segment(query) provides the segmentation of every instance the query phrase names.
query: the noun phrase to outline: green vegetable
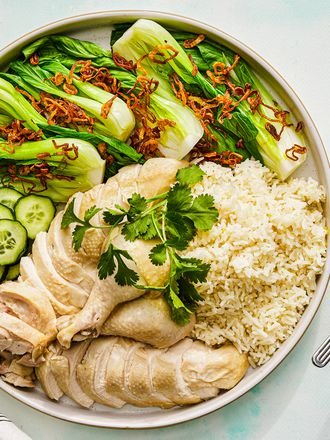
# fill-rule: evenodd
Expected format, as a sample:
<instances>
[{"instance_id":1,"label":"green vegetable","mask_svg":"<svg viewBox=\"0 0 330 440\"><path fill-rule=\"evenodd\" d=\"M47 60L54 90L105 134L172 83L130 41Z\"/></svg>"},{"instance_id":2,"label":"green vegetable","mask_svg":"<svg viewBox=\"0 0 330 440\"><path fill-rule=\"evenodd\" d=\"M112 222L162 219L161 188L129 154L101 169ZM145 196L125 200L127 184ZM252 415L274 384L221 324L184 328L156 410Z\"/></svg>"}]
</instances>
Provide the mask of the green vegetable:
<instances>
[{"instance_id":1,"label":"green vegetable","mask_svg":"<svg viewBox=\"0 0 330 440\"><path fill-rule=\"evenodd\" d=\"M255 139L254 147L258 149L263 161L271 170L275 171L280 178L284 180L298 168L303 163L306 158L306 154L299 155L298 160L295 161L288 158L285 153L285 151L295 145L304 145L304 140L302 135L296 132L293 126L285 128L279 140L277 140L266 130L265 125L267 120L256 111L252 114L248 102L244 101L240 103L241 109L249 116L257 131ZM200 70L205 70L205 64L207 65L207 69L213 71L213 63L220 62L227 66L233 65L235 53L224 46L206 39L194 48L192 56L195 62ZM279 111L282 110L267 88L254 72L247 62L241 58L235 69L230 71L230 79L235 85L243 87L247 84L251 84L252 89L260 91L263 103ZM173 32L171 35L181 43L188 39L194 39L196 35L183 32ZM262 105L262 111L269 119L275 119L274 111ZM273 121L272 124L278 133L281 129L281 125ZM199 61L202 56L203 64ZM251 149L251 145L247 145L247 147ZM242 154L242 149L238 153Z\"/></svg>"},{"instance_id":2,"label":"green vegetable","mask_svg":"<svg viewBox=\"0 0 330 440\"><path fill-rule=\"evenodd\" d=\"M39 66L35 66L19 61L15 61L10 64L10 68L15 72L26 82L37 89L65 99L77 105L87 112L87 114L97 119L99 124L95 126L95 131L101 131L101 134L108 134L122 140L126 140L133 129L135 124L134 115L124 102L116 96L113 102L107 117L102 117L102 105L112 99L113 95L89 83L81 81L77 79L73 79L73 85L84 95L78 94L68 94L58 87L54 85L50 79L53 75L47 70L43 69ZM68 73L68 70L58 62L54 62L53 65L55 71Z\"/></svg>"},{"instance_id":3,"label":"green vegetable","mask_svg":"<svg viewBox=\"0 0 330 440\"><path fill-rule=\"evenodd\" d=\"M0 127L3 127L9 125L13 120L14 119L10 116L4 114L0 114Z\"/></svg>"},{"instance_id":4,"label":"green vegetable","mask_svg":"<svg viewBox=\"0 0 330 440\"><path fill-rule=\"evenodd\" d=\"M14 218L12 210L8 207L3 204L0 204L0 219L7 219L14 220Z\"/></svg>"},{"instance_id":5,"label":"green vegetable","mask_svg":"<svg viewBox=\"0 0 330 440\"><path fill-rule=\"evenodd\" d=\"M183 107L181 102L175 97L169 84L162 79L153 75L154 79L160 82L156 91L150 95L150 109L158 119L167 119L174 122L175 126L167 128L162 134L160 140L160 151L166 156L181 159L188 153L197 142L203 134L203 130L199 121L188 107ZM66 75L70 72L68 69L74 62L73 55L79 53L81 43L83 46L81 49L83 56L78 59L87 58L92 60L94 65L108 67L111 74L121 82L121 86L129 89L133 87L137 79L135 75L118 67L111 58L111 53L101 48L93 43L84 42L66 37L63 45L62 37L58 35L57 39L50 37L41 41L38 51L39 55L39 64L44 69L53 73L60 72ZM87 82L76 82L74 79L73 84L81 90L85 95L103 102L109 94L101 89L95 90L96 87ZM31 54L31 49L26 53ZM96 130L100 132L99 127Z\"/></svg>"},{"instance_id":6,"label":"green vegetable","mask_svg":"<svg viewBox=\"0 0 330 440\"><path fill-rule=\"evenodd\" d=\"M5 266L0 266L0 283L4 278L7 279L6 273L7 271L7 267Z\"/></svg>"},{"instance_id":7,"label":"green vegetable","mask_svg":"<svg viewBox=\"0 0 330 440\"><path fill-rule=\"evenodd\" d=\"M21 193L12 188L0 188L0 203L11 210L13 210L14 206L18 200L22 197ZM1 143L0 141L0 145L1 147ZM0 163L1 165L1 160Z\"/></svg>"},{"instance_id":8,"label":"green vegetable","mask_svg":"<svg viewBox=\"0 0 330 440\"><path fill-rule=\"evenodd\" d=\"M94 206L90 208L85 212L84 219L82 220L77 217L74 212L74 204L75 198L69 204L62 218L61 228L66 228L72 223L78 223L74 230L73 235L73 239L72 243L74 250L78 251L81 247L85 232L90 229L95 227L89 221L101 210Z\"/></svg>"},{"instance_id":9,"label":"green vegetable","mask_svg":"<svg viewBox=\"0 0 330 440\"><path fill-rule=\"evenodd\" d=\"M144 55L148 54L158 46L162 47L161 51L168 60L173 54L173 50L164 48L164 42L176 50L179 54L164 64L158 64L147 59L142 63L148 72L150 68L159 76L168 81L169 75L175 72L186 85L197 87L203 95L210 99L224 94L223 88L215 88L199 71L195 76L192 75L193 65L187 54L167 30L157 23L150 20L140 19L131 26L113 46L114 51L128 59L138 60ZM232 113L232 117L224 120L222 125L225 129L230 131L236 136L245 140L248 150L250 146L248 143L256 138L257 130L247 114L241 110L239 105L236 110ZM257 149L251 148L250 153L254 155L257 159L262 159Z\"/></svg>"},{"instance_id":10,"label":"green vegetable","mask_svg":"<svg viewBox=\"0 0 330 440\"><path fill-rule=\"evenodd\" d=\"M11 281L15 280L19 277L20 273L20 264L18 263L14 265L8 267L8 270L5 279L7 281Z\"/></svg>"},{"instance_id":11,"label":"green vegetable","mask_svg":"<svg viewBox=\"0 0 330 440\"><path fill-rule=\"evenodd\" d=\"M60 72L67 75L72 64L78 59L91 59L94 65L99 67L103 66L107 67L112 75L120 81L122 88L131 89L136 82L136 76L131 72L126 71L115 64L111 57L111 53L92 43L77 40L69 37L56 36L54 37L45 37L32 47L29 47L23 50L27 57L32 55L33 50L38 50L39 58L39 64L44 69L53 73ZM160 151L166 156L181 159L188 153L197 142L203 134L203 130L199 121L188 107L183 107L181 102L175 97L169 84L161 78L157 78L153 75L156 80L162 83L158 85L157 90L150 95L150 109L158 119L167 119L175 122L175 126L166 128L162 134L160 140ZM95 87L84 81L80 90L87 96L93 97L95 93ZM106 92L100 89L96 96L102 101ZM96 131L103 134L107 134L100 131L100 127L96 127ZM73 84L78 87L78 83ZM77 55L79 53L83 54L80 56ZM77 59L73 58L75 55Z\"/></svg>"},{"instance_id":12,"label":"green vegetable","mask_svg":"<svg viewBox=\"0 0 330 440\"><path fill-rule=\"evenodd\" d=\"M14 264L21 256L24 252L26 248L27 242L27 233L25 229L19 222L12 220L2 219L0 222L0 266L9 265Z\"/></svg>"},{"instance_id":13,"label":"green vegetable","mask_svg":"<svg viewBox=\"0 0 330 440\"><path fill-rule=\"evenodd\" d=\"M113 156L117 160L111 166L107 166L106 173L106 178L117 173L118 169L123 166L133 163L143 163L144 161L143 156L140 154L133 148L127 144L113 137L105 136L95 133L91 133L83 131L79 132L72 129L67 128L54 125L48 125L40 124L39 126L47 136L52 136L57 135L65 137L74 137L78 139L84 140L92 144L96 147L100 142L104 142L107 146L107 152Z\"/></svg>"},{"instance_id":14,"label":"green vegetable","mask_svg":"<svg viewBox=\"0 0 330 440\"><path fill-rule=\"evenodd\" d=\"M202 180L204 173L198 166L194 165L178 171L176 184L167 192L151 198L147 199L136 193L128 200L129 208L125 209L118 205L115 210L104 209L103 217L108 226L93 226L89 220L101 210L93 205L85 214L84 219L78 218L74 212L74 198L69 204L63 216L61 227L66 228L72 223L77 223L73 232L73 246L76 251L80 249L86 231L92 228L109 228L108 246L105 252L101 255L98 266L99 279L103 279L115 273L115 280L120 285L130 285L147 290L161 290L170 307L173 319L180 324L188 323L189 316L195 309L197 302L201 299L194 285L205 281L210 266L198 259L182 257L178 252L184 250L195 235L198 230L209 230L217 220L218 212L214 205L213 197L207 194L193 197L190 187ZM152 248L149 256L152 263L157 266L163 265L168 258L170 265L170 271L169 278L165 286L143 286L138 284L138 274L127 266L126 261L132 259L127 251L116 248L111 242L111 231L119 225L122 233L129 242L137 239L148 240L157 238L160 242Z\"/></svg>"},{"instance_id":15,"label":"green vegetable","mask_svg":"<svg viewBox=\"0 0 330 440\"><path fill-rule=\"evenodd\" d=\"M50 198L38 195L29 195L19 199L14 208L16 218L26 229L28 234L28 238L34 239L39 232L48 230L51 222L53 220L55 213L55 206Z\"/></svg>"},{"instance_id":16,"label":"green vegetable","mask_svg":"<svg viewBox=\"0 0 330 440\"><path fill-rule=\"evenodd\" d=\"M4 185L10 185L15 189L23 193L27 193L31 191L42 192L42 195L48 196L55 202L65 202L73 193L90 189L103 181L105 165L105 161L101 159L94 146L84 140L69 138L50 138L45 140L33 142L26 142L16 148L14 153L10 153L6 152L7 142L0 142L0 159L1 169L0 176ZM36 167L26 174L26 168L21 173L21 167L28 166L39 165L45 163L49 171L49 178L43 183L34 171L38 171ZM11 179L8 170L8 165L16 164L17 170L16 176L21 180ZM77 157L75 157L75 148L77 153ZM4 203L0 196L0 202Z\"/></svg>"},{"instance_id":17,"label":"green vegetable","mask_svg":"<svg viewBox=\"0 0 330 440\"><path fill-rule=\"evenodd\" d=\"M26 60L35 52L38 51L39 61L39 66L44 67L47 63L57 61L67 68L71 69L72 65L79 60L92 60L93 66L100 67L104 67L108 68L111 74L120 81L123 87L129 89L133 87L136 81L136 76L132 73L116 65L112 58L112 53L108 50L102 48L96 44L88 41L84 41L61 35L56 35L41 38L22 50Z\"/></svg>"},{"instance_id":18,"label":"green vegetable","mask_svg":"<svg viewBox=\"0 0 330 440\"><path fill-rule=\"evenodd\" d=\"M145 59L142 64L149 77L158 82L158 86L155 92L150 95L150 109L158 119L166 119L175 122L175 126L166 128L160 138L160 143L159 150L167 157L172 157L178 159L182 159L196 144L203 134L203 129L199 120L190 108L182 105L181 101L176 98L172 90L168 80L169 66L163 64L161 66L146 59ZM136 28L134 24L113 46L114 52L119 54L125 58L136 62L143 56L149 53L159 42L155 42L155 37L151 35L152 41L147 43L143 41L144 35L140 35L138 31L135 33ZM191 64L188 58L188 62Z\"/></svg>"},{"instance_id":19,"label":"green vegetable","mask_svg":"<svg viewBox=\"0 0 330 440\"><path fill-rule=\"evenodd\" d=\"M47 124L47 120L37 112L34 108L21 93L16 90L13 85L6 80L0 77L0 110L10 116L14 119L24 121L24 125L28 128L37 131L38 129L37 123Z\"/></svg>"}]
</instances>

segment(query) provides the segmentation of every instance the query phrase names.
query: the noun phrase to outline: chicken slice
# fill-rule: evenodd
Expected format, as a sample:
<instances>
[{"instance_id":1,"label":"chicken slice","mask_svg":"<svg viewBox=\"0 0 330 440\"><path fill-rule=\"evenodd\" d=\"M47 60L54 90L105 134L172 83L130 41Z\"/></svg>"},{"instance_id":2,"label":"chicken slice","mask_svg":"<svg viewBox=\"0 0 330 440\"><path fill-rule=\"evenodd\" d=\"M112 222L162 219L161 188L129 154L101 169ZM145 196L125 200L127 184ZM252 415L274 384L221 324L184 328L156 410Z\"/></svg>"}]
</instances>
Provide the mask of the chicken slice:
<instances>
[{"instance_id":1,"label":"chicken slice","mask_svg":"<svg viewBox=\"0 0 330 440\"><path fill-rule=\"evenodd\" d=\"M144 296L139 298L117 306L103 325L101 331L101 335L110 335L127 337L160 348L170 347L185 337L189 336L195 323L195 316L191 315L190 323L182 326L175 323L171 317L170 311L166 302L162 296L155 298Z\"/></svg>"},{"instance_id":2,"label":"chicken slice","mask_svg":"<svg viewBox=\"0 0 330 440\"><path fill-rule=\"evenodd\" d=\"M34 264L31 258L28 256L26 257L22 257L20 263L20 275L19 282L23 282L30 285L38 290L47 296L53 307L55 311L58 315L68 315L73 313L77 313L79 310L78 308L71 305L64 304L57 299L47 288L43 283L37 272Z\"/></svg>"},{"instance_id":3,"label":"chicken slice","mask_svg":"<svg viewBox=\"0 0 330 440\"><path fill-rule=\"evenodd\" d=\"M60 354L53 356L50 360L51 371L57 384L63 393L82 406L88 408L95 402L86 394L82 390L77 380L76 371L77 366L82 360L91 341L85 341L74 345L71 350L63 351L61 355Z\"/></svg>"},{"instance_id":4,"label":"chicken slice","mask_svg":"<svg viewBox=\"0 0 330 440\"><path fill-rule=\"evenodd\" d=\"M0 362L0 373L1 377L4 381L13 385L17 387L32 388L35 386L33 379L34 380L33 368L24 366L18 363L19 358L12 357L7 359L2 359Z\"/></svg>"},{"instance_id":5,"label":"chicken slice","mask_svg":"<svg viewBox=\"0 0 330 440\"><path fill-rule=\"evenodd\" d=\"M106 375L108 363L111 357L111 354L114 346L118 339L113 337L111 341L103 338L98 338L93 344L86 354L84 361L77 367L77 378L82 389L96 402L116 408L121 408L126 402L111 394L109 394L106 389Z\"/></svg>"},{"instance_id":6,"label":"chicken slice","mask_svg":"<svg viewBox=\"0 0 330 440\"><path fill-rule=\"evenodd\" d=\"M189 166L189 162L175 160L170 158L152 158L144 163L140 171L137 181L138 188L137 192L146 198L150 198L156 195L161 194L169 190L170 185L174 183L176 178L176 174L179 169Z\"/></svg>"},{"instance_id":7,"label":"chicken slice","mask_svg":"<svg viewBox=\"0 0 330 440\"><path fill-rule=\"evenodd\" d=\"M31 343L27 341L22 340L14 335L4 328L0 326L0 355L7 351L13 354L19 355L23 355L26 353L30 353L33 351L33 347Z\"/></svg>"},{"instance_id":8,"label":"chicken slice","mask_svg":"<svg viewBox=\"0 0 330 440\"><path fill-rule=\"evenodd\" d=\"M32 359L36 360L42 353L49 340L49 338L39 331L23 321L17 317L3 311L0 311L0 328L5 330L9 335L7 337L9 341L23 341L17 345L14 344L14 347L20 349L20 352L23 348L28 349L32 354ZM11 351L16 354L24 354L26 351L19 353L13 350L12 344L5 349ZM4 332L0 332L0 337L4 335Z\"/></svg>"},{"instance_id":9,"label":"chicken slice","mask_svg":"<svg viewBox=\"0 0 330 440\"><path fill-rule=\"evenodd\" d=\"M88 270L71 258L70 255L67 255L65 247L64 248L61 228L61 223L63 215L63 212L59 212L56 216L52 223L47 235L47 244L52 262L55 269L58 274L69 282L74 284L85 290L89 294L94 284L96 276L97 276L95 268Z\"/></svg>"},{"instance_id":10,"label":"chicken slice","mask_svg":"<svg viewBox=\"0 0 330 440\"><path fill-rule=\"evenodd\" d=\"M138 192L139 188L137 182L140 174L143 168L143 166L139 164L132 164L120 169L118 173L111 179L115 179L117 181L120 191L121 201L120 205L127 206L127 201L132 195L134 193Z\"/></svg>"},{"instance_id":11,"label":"chicken slice","mask_svg":"<svg viewBox=\"0 0 330 440\"><path fill-rule=\"evenodd\" d=\"M139 402L138 407L158 406L164 408L170 408L174 406L174 403L169 400L162 394L156 390L153 386L151 371L152 360L155 355L159 354L159 350L152 349L148 346L135 344L135 349L131 351L130 356L125 368L125 389L129 391L130 395Z\"/></svg>"},{"instance_id":12,"label":"chicken slice","mask_svg":"<svg viewBox=\"0 0 330 440\"><path fill-rule=\"evenodd\" d=\"M58 400L62 397L64 393L58 385L52 372L51 365L51 359L59 354L61 354L62 350L59 344L51 344L44 353L44 363L39 366L35 369L35 373L40 383L42 388L49 398L54 400Z\"/></svg>"},{"instance_id":13,"label":"chicken slice","mask_svg":"<svg viewBox=\"0 0 330 440\"><path fill-rule=\"evenodd\" d=\"M25 283L10 282L6 282L0 285L0 309L7 312L23 321L32 327L38 330L50 339L54 338L56 335L56 317L53 309L47 297L41 292Z\"/></svg>"},{"instance_id":14,"label":"chicken slice","mask_svg":"<svg viewBox=\"0 0 330 440\"><path fill-rule=\"evenodd\" d=\"M74 306L78 308L82 308L86 302L88 296L87 292L80 287L72 284L59 275L53 265L52 260L49 254L47 244L47 232L40 232L35 239L32 250L32 258L37 272L45 285L59 301L65 304Z\"/></svg>"},{"instance_id":15,"label":"chicken slice","mask_svg":"<svg viewBox=\"0 0 330 440\"><path fill-rule=\"evenodd\" d=\"M201 400L198 395L192 393L186 384L182 376L181 365L182 359L184 352L191 348L193 341L190 339L186 338L167 350L160 351L158 356L154 356L151 371L152 379L154 388L170 400L176 404L181 405L197 403Z\"/></svg>"},{"instance_id":16,"label":"chicken slice","mask_svg":"<svg viewBox=\"0 0 330 440\"><path fill-rule=\"evenodd\" d=\"M107 366L106 377L106 389L109 394L114 396L127 403L138 406L141 401L132 394L127 392L127 388L125 388L125 379L127 372L127 363L131 353L135 348L135 346L142 346L142 344L134 342L133 345L131 340L122 338L117 338L117 340L113 346ZM109 337L104 339L109 341Z\"/></svg>"},{"instance_id":17,"label":"chicken slice","mask_svg":"<svg viewBox=\"0 0 330 440\"><path fill-rule=\"evenodd\" d=\"M182 365L182 371L185 382L188 384L190 389L196 392L204 398L213 397L208 394L205 396L205 390L209 390L211 386L217 389L230 389L236 385L244 375L249 365L246 354L240 354L236 348L231 344L223 346L217 349L209 347L199 341L194 341L191 347L183 354Z\"/></svg>"}]
</instances>

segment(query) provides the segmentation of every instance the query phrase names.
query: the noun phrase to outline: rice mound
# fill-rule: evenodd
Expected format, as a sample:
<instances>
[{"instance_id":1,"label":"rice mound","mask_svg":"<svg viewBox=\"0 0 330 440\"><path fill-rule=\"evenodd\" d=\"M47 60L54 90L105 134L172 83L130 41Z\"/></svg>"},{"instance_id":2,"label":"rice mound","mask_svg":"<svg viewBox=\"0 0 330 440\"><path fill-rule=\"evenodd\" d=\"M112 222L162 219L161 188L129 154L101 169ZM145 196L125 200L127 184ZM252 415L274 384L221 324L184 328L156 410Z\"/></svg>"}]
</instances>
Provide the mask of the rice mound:
<instances>
[{"instance_id":1,"label":"rice mound","mask_svg":"<svg viewBox=\"0 0 330 440\"><path fill-rule=\"evenodd\" d=\"M192 336L210 345L221 344L229 340L242 352L247 352L252 366L259 366L266 362L282 343L289 337L304 311L316 289L316 276L322 272L326 251L326 230L322 207L325 197L324 189L313 179L294 179L283 183L267 168L252 160L246 160L233 170L208 162L200 165L206 174L201 182L193 187L194 196L205 193L213 195L219 214L219 220L210 231L198 233L185 253L186 256L199 258L211 265L206 283L201 284L198 289L203 299L197 311L197 320Z\"/></svg>"}]
</instances>

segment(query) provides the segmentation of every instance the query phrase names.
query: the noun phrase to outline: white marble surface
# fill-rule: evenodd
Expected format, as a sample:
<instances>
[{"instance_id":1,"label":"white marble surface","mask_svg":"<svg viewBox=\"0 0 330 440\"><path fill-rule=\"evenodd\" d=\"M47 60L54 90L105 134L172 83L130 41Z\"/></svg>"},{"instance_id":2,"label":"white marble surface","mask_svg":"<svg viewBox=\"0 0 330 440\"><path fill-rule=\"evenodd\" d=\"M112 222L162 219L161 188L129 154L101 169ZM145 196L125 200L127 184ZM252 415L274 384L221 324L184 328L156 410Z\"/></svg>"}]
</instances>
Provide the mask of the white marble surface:
<instances>
[{"instance_id":1,"label":"white marble surface","mask_svg":"<svg viewBox=\"0 0 330 440\"><path fill-rule=\"evenodd\" d=\"M265 58L284 76L300 97L310 112L330 153L329 93L330 48L330 2L326 0L183 0L179 1L169 0L111 0L0 0L0 46L2 47L24 33L50 21L81 13L112 9L149 9L180 13L216 26L243 41ZM330 365L319 370L311 364L311 354L330 332L329 318L330 312L329 292L327 292L319 311L312 324L299 344L274 373L242 398L223 409L200 419L174 427L150 431L135 432L92 428L63 422L34 411L1 392L0 397L0 412L4 412L20 427L35 440L101 440L110 438L114 440L166 439L235 440L330 440Z\"/></svg>"}]
</instances>

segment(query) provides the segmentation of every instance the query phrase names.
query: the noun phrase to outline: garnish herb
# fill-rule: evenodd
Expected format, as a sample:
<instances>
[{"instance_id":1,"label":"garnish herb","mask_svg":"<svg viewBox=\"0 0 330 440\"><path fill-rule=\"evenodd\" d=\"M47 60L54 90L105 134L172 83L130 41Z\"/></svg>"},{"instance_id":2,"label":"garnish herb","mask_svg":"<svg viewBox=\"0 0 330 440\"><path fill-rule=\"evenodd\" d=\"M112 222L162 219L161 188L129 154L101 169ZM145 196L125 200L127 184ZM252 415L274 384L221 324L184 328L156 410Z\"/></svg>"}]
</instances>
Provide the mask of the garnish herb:
<instances>
[{"instance_id":1,"label":"garnish herb","mask_svg":"<svg viewBox=\"0 0 330 440\"><path fill-rule=\"evenodd\" d=\"M104 209L103 218L107 226L94 226L89 221L101 210L94 206L87 210L82 220L74 214L74 198L69 204L63 216L61 227L66 229L71 223L76 223L73 233L73 247L77 252L80 248L86 231L92 228L109 228L109 238L113 229L119 225L122 233L127 241L146 240L157 238L161 241L151 249L149 256L152 263L157 266L161 266L168 260L170 264L169 278L164 286L145 286L138 283L139 279L138 274L127 265L132 258L127 251L116 248L111 242L110 237L108 247L100 258L98 266L99 279L103 279L115 273L115 280L120 285L129 285L146 290L161 290L170 307L173 320L180 324L184 324L188 322L190 314L195 310L197 303L201 298L193 284L205 282L209 268L209 264L203 263L201 259L182 257L180 252L186 249L198 230L209 230L217 220L218 212L214 205L214 200L212 196L205 194L193 197L190 186L202 180L204 173L196 164L177 171L176 182L169 191L151 198L147 199L136 193L128 200L129 208L125 209L118 205L114 209Z\"/></svg>"}]
</instances>

